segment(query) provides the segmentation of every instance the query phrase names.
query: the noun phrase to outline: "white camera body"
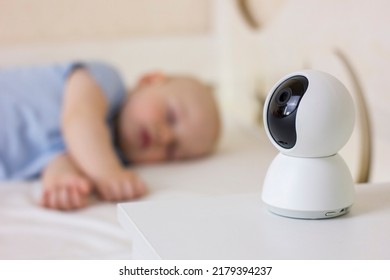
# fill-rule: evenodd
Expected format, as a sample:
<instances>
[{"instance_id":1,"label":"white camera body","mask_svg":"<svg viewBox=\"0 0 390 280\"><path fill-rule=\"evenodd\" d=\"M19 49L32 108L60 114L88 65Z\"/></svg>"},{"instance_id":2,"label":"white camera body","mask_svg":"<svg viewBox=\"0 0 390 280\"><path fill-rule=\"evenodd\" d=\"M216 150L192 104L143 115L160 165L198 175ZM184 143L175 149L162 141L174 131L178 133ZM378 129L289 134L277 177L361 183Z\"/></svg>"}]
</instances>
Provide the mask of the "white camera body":
<instances>
[{"instance_id":1,"label":"white camera body","mask_svg":"<svg viewBox=\"0 0 390 280\"><path fill-rule=\"evenodd\" d=\"M344 160L337 153L346 143L351 136L354 125L355 114L353 101L348 91L341 82L334 77L326 73L313 70L304 70L289 74L276 83L268 95L264 107L264 124L266 132L271 142L281 152L270 165L264 181L262 198L271 212L287 217L309 219L319 219L335 217L347 213L354 202L354 186L351 174Z\"/></svg>"}]
</instances>

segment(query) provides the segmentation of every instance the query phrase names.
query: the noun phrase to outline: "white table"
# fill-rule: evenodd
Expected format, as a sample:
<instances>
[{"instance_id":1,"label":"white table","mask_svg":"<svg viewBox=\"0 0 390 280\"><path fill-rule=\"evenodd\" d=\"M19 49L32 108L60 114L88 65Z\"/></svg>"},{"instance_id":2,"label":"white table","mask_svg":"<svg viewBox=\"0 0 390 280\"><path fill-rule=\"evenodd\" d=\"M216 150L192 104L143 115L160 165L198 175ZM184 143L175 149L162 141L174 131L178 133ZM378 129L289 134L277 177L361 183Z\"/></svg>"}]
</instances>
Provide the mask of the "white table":
<instances>
[{"instance_id":1,"label":"white table","mask_svg":"<svg viewBox=\"0 0 390 280\"><path fill-rule=\"evenodd\" d=\"M133 239L133 257L139 259L390 259L390 184L356 185L357 194L355 203L348 214L337 218L320 220L300 220L281 217L268 212L261 200L261 193L232 194L213 197L126 203L118 204L118 218L120 223L129 233Z\"/></svg>"}]
</instances>

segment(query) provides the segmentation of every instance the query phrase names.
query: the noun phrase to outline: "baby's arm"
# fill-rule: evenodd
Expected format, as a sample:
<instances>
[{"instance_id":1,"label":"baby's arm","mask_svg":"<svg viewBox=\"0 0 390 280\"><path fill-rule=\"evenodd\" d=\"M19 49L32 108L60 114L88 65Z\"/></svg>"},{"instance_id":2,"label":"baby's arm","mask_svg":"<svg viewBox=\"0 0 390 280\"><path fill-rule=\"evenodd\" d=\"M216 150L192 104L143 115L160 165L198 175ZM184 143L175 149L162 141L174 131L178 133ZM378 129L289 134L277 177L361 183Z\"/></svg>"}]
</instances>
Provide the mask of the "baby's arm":
<instances>
[{"instance_id":1,"label":"baby's arm","mask_svg":"<svg viewBox=\"0 0 390 280\"><path fill-rule=\"evenodd\" d=\"M145 191L145 186L134 173L122 167L112 145L109 128L107 127L105 119L108 109L108 103L100 87L90 75L87 70L83 68L78 68L69 77L65 88L65 92L62 116L62 129L67 148L70 155L74 161L79 167L94 183L103 199L112 201L129 199L142 195Z\"/></svg>"}]
</instances>

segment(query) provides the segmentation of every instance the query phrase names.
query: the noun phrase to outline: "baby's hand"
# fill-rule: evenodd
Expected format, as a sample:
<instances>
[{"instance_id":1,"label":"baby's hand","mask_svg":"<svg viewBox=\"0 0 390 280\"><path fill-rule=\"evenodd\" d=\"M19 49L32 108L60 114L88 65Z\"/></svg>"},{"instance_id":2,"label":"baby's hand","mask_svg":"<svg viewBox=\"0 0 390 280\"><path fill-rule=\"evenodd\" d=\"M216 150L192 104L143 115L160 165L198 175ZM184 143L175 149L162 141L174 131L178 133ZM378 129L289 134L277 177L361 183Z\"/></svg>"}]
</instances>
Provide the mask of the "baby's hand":
<instances>
[{"instance_id":1,"label":"baby's hand","mask_svg":"<svg viewBox=\"0 0 390 280\"><path fill-rule=\"evenodd\" d=\"M103 178L99 179L96 183L97 190L102 199L110 201L121 201L133 199L141 196L146 193L146 186L135 173L129 170L125 169L121 169L119 170L114 170L106 173Z\"/></svg>"},{"instance_id":2,"label":"baby's hand","mask_svg":"<svg viewBox=\"0 0 390 280\"><path fill-rule=\"evenodd\" d=\"M61 210L71 210L81 208L87 206L88 198L92 188L90 182L85 178L76 174L65 174L67 175L54 177L49 180L44 180L44 188L41 203L42 206L49 208Z\"/></svg>"}]
</instances>

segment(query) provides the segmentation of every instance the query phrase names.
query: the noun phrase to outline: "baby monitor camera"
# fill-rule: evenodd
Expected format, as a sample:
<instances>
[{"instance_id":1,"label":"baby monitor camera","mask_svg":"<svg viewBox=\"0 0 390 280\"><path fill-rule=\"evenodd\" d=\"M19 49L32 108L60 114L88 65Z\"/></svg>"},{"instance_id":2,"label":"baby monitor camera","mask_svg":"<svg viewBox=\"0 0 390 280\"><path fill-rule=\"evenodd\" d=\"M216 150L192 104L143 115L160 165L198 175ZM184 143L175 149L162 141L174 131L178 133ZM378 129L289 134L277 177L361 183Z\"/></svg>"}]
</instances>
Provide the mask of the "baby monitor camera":
<instances>
[{"instance_id":1,"label":"baby monitor camera","mask_svg":"<svg viewBox=\"0 0 390 280\"><path fill-rule=\"evenodd\" d=\"M272 162L267 172L263 187L262 198L270 211L281 216L306 219L318 219L336 217L347 213L354 202L354 185L350 171L343 159L337 152L346 144L352 133L355 115L353 100L344 85L334 77L326 73L313 70L304 70L287 75L274 85L267 97L264 107L264 124L267 135L272 143L280 152Z\"/></svg>"}]
</instances>

